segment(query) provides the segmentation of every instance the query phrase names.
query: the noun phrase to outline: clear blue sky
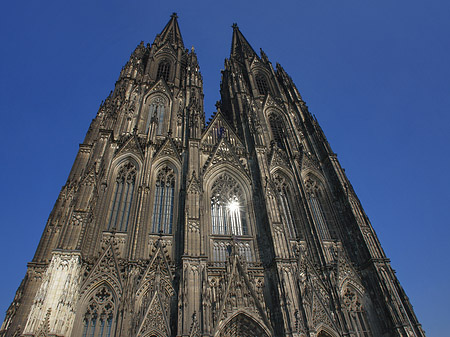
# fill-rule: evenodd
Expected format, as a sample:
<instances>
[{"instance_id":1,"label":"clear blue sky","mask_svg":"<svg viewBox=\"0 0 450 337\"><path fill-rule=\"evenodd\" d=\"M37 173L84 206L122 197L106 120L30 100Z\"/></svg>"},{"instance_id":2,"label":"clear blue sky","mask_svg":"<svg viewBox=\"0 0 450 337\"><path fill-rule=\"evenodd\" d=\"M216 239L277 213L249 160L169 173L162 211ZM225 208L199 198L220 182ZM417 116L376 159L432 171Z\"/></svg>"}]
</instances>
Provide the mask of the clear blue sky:
<instances>
[{"instance_id":1,"label":"clear blue sky","mask_svg":"<svg viewBox=\"0 0 450 337\"><path fill-rule=\"evenodd\" d=\"M230 51L232 23L236 22L256 51L262 47L273 63L279 62L292 77L312 112L316 115L357 193L428 336L437 337L447 335L450 306L449 218L447 214L450 198L449 160L450 54L450 5L448 1L356 1L317 0L313 1L167 1L170 5L156 4L152 1L121 1L6 1L0 14L1 47L0 60L1 163L0 262L0 314L2 319L26 270L26 265L32 258L47 219L59 192L67 177L80 143L101 102L113 88L121 68L140 40L151 43L167 22L172 12L178 12L180 26L186 47L195 46L204 80L205 108L207 116L214 110L214 102L219 99L220 70Z\"/></svg>"}]
</instances>

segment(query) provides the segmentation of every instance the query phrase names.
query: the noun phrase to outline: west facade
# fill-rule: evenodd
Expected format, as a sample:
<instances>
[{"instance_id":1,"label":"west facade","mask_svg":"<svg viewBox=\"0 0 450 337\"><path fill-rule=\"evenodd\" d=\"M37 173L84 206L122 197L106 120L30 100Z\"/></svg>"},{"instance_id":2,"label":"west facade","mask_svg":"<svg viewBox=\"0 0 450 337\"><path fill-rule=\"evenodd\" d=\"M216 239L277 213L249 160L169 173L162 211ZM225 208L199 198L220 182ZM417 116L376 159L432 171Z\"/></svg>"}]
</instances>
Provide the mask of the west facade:
<instances>
[{"instance_id":1,"label":"west facade","mask_svg":"<svg viewBox=\"0 0 450 337\"><path fill-rule=\"evenodd\" d=\"M139 44L121 71L114 90L101 105L78 152L73 167L50 215L35 255L8 311L0 332L0 336L72 336L77 337L224 336L334 336L425 336L404 292L351 185L316 120L310 113L292 80L278 63L274 68L263 51L258 56L235 24L233 28L231 55L225 62L220 89L221 97L211 121L205 125L202 77L194 50L185 49L176 16L172 15L167 25L151 45Z\"/></svg>"}]
</instances>

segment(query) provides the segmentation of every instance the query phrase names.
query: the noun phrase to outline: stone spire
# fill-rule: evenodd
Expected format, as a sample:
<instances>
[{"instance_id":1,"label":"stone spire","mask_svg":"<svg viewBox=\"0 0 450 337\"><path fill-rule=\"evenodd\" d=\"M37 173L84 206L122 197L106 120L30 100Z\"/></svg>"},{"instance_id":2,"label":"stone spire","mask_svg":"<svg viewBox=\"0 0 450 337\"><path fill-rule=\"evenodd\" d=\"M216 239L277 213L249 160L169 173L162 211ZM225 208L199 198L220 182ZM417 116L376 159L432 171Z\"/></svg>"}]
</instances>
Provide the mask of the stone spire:
<instances>
[{"instance_id":1,"label":"stone spire","mask_svg":"<svg viewBox=\"0 0 450 337\"><path fill-rule=\"evenodd\" d=\"M177 19L178 17L176 13L173 13L169 21L162 31L155 39L155 43L159 46L163 45L164 43L169 42L174 48L179 47L184 49L184 45L180 30Z\"/></svg>"},{"instance_id":2,"label":"stone spire","mask_svg":"<svg viewBox=\"0 0 450 337\"><path fill-rule=\"evenodd\" d=\"M234 22L232 26L233 30L231 52L230 56L233 57L233 56L248 57L252 57L257 54L243 35L239 29L238 25Z\"/></svg>"}]
</instances>

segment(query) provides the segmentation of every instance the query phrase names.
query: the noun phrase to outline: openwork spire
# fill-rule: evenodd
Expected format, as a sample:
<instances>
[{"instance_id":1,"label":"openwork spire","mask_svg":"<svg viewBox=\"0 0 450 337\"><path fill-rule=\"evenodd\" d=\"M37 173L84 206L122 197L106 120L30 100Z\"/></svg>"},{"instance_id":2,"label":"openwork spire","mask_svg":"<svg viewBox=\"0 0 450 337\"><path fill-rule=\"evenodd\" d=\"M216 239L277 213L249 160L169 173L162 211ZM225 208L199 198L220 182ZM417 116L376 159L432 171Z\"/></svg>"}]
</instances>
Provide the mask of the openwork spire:
<instances>
[{"instance_id":1,"label":"openwork spire","mask_svg":"<svg viewBox=\"0 0 450 337\"><path fill-rule=\"evenodd\" d=\"M184 49L184 45L179 26L177 20L178 17L176 13L171 14L171 18L160 34L156 37L155 41L159 46L167 42L171 44L174 47L179 47Z\"/></svg>"},{"instance_id":2,"label":"openwork spire","mask_svg":"<svg viewBox=\"0 0 450 337\"><path fill-rule=\"evenodd\" d=\"M240 31L236 23L235 22L232 26L233 30L232 44L231 51L231 57L236 56L244 57L249 56L247 57L252 57L257 54L256 53L249 43Z\"/></svg>"}]
</instances>

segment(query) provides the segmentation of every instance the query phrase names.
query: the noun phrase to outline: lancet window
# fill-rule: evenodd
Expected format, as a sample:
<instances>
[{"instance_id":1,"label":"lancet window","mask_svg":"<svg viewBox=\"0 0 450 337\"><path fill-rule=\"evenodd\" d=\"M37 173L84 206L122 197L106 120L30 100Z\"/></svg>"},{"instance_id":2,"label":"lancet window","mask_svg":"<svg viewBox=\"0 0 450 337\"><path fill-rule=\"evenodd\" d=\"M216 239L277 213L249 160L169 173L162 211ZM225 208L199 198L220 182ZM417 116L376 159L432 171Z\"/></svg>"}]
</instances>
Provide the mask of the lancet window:
<instances>
[{"instance_id":1,"label":"lancet window","mask_svg":"<svg viewBox=\"0 0 450 337\"><path fill-rule=\"evenodd\" d=\"M317 229L319 236L322 240L327 240L331 238L328 228L327 222L327 218L326 214L324 210L323 204L325 200L323 193L320 188L318 182L313 179L309 177L305 183L307 190L308 197L308 201L313 219Z\"/></svg>"},{"instance_id":2,"label":"lancet window","mask_svg":"<svg viewBox=\"0 0 450 337\"><path fill-rule=\"evenodd\" d=\"M273 139L279 148L284 149L285 149L285 143L284 128L285 130L284 124L279 114L275 113L271 113L269 116L269 122L272 133L272 135Z\"/></svg>"},{"instance_id":3,"label":"lancet window","mask_svg":"<svg viewBox=\"0 0 450 337\"><path fill-rule=\"evenodd\" d=\"M350 328L354 331L356 336L361 337L370 337L371 335L369 327L360 297L350 288L346 288L343 295L343 305L346 310Z\"/></svg>"},{"instance_id":4,"label":"lancet window","mask_svg":"<svg viewBox=\"0 0 450 337\"><path fill-rule=\"evenodd\" d=\"M115 301L111 290L106 286L100 286L90 298L83 317L81 337L110 337L113 333L113 327L115 323Z\"/></svg>"},{"instance_id":5,"label":"lancet window","mask_svg":"<svg viewBox=\"0 0 450 337\"><path fill-rule=\"evenodd\" d=\"M212 232L213 234L226 235L234 235L239 236L248 234L245 210L245 200L243 192L241 188L238 184L232 177L225 173L216 179L211 190L211 210Z\"/></svg>"},{"instance_id":6,"label":"lancet window","mask_svg":"<svg viewBox=\"0 0 450 337\"><path fill-rule=\"evenodd\" d=\"M268 93L269 89L266 77L262 74L257 74L255 77L255 79L259 94L261 95L265 95Z\"/></svg>"},{"instance_id":7,"label":"lancet window","mask_svg":"<svg viewBox=\"0 0 450 337\"><path fill-rule=\"evenodd\" d=\"M294 200L291 188L287 180L282 176L277 173L274 177L274 182L276 187L279 203L281 215L283 221L288 229L288 233L291 238L296 238L295 221L295 211Z\"/></svg>"},{"instance_id":8,"label":"lancet window","mask_svg":"<svg viewBox=\"0 0 450 337\"><path fill-rule=\"evenodd\" d=\"M158 172L155 185L154 201L152 223L152 233L159 233L172 234L172 227L174 212L175 177L175 172L168 166L161 168Z\"/></svg>"},{"instance_id":9,"label":"lancet window","mask_svg":"<svg viewBox=\"0 0 450 337\"><path fill-rule=\"evenodd\" d=\"M170 62L166 60L164 60L159 63L157 71L157 79L163 78L167 83L169 79L170 69Z\"/></svg>"},{"instance_id":10,"label":"lancet window","mask_svg":"<svg viewBox=\"0 0 450 337\"><path fill-rule=\"evenodd\" d=\"M130 162L126 162L120 169L116 177L114 190L112 198L112 205L109 218L108 229L114 229L120 231L127 231L130 215L131 206L132 204L137 172L136 167Z\"/></svg>"},{"instance_id":11,"label":"lancet window","mask_svg":"<svg viewBox=\"0 0 450 337\"><path fill-rule=\"evenodd\" d=\"M155 97L151 102L149 107L149 111L147 119L146 128L146 132L148 133L150 126L151 121L155 120L157 125L156 134L158 135L162 135L164 130L164 126L165 110L166 103L164 99L160 97Z\"/></svg>"}]
</instances>

